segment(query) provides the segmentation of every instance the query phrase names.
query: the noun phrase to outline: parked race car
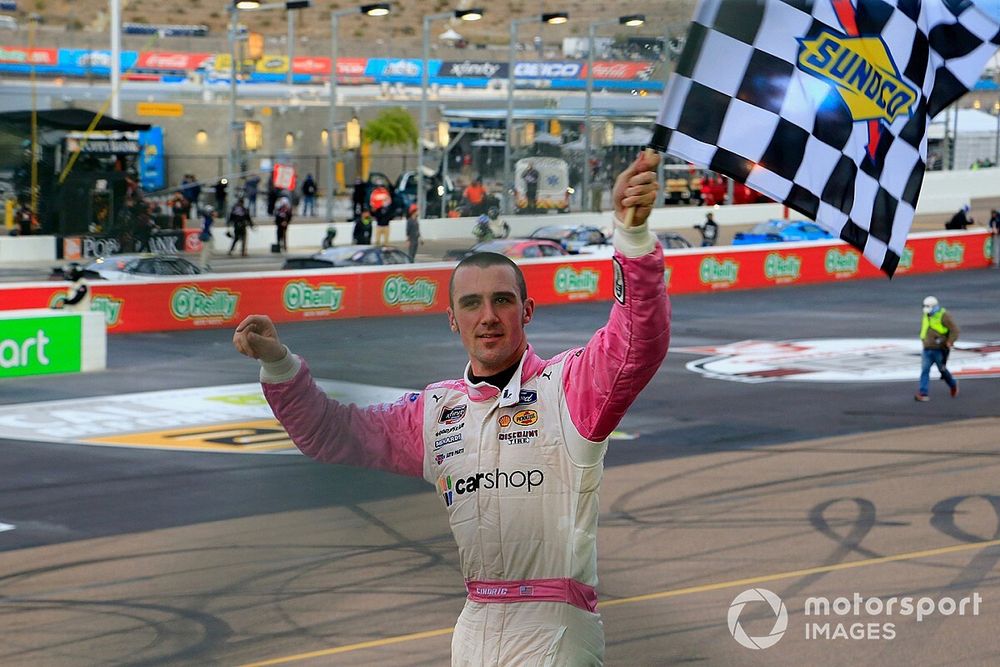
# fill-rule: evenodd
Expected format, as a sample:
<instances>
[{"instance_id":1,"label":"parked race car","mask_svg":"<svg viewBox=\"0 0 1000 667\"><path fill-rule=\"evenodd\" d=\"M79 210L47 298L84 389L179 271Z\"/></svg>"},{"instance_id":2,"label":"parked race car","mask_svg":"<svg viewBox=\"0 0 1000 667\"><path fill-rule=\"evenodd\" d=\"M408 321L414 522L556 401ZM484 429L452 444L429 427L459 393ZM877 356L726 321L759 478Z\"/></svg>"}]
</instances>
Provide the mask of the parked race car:
<instances>
[{"instance_id":1,"label":"parked race car","mask_svg":"<svg viewBox=\"0 0 1000 667\"><path fill-rule=\"evenodd\" d=\"M569 254L564 248L557 243L546 239L515 238L513 239L496 239L479 243L467 250L452 250L447 253L444 259L448 261L456 261L476 252L491 252L505 255L512 258L531 258L561 256Z\"/></svg>"},{"instance_id":2,"label":"parked race car","mask_svg":"<svg viewBox=\"0 0 1000 667\"><path fill-rule=\"evenodd\" d=\"M335 246L306 257L288 257L282 266L282 270L317 269L323 269L352 266L363 266L397 264L406 264L411 263L410 257L403 251L391 246L349 245L351 246Z\"/></svg>"},{"instance_id":3,"label":"parked race car","mask_svg":"<svg viewBox=\"0 0 1000 667\"><path fill-rule=\"evenodd\" d=\"M83 267L84 277L90 279L121 281L203 274L203 270L199 267L181 256L145 253L147 254L132 254L112 255L98 258ZM64 268L58 267L51 272L50 279L62 279Z\"/></svg>"},{"instance_id":4,"label":"parked race car","mask_svg":"<svg viewBox=\"0 0 1000 667\"><path fill-rule=\"evenodd\" d=\"M754 226L749 232L737 232L734 237L733 245L741 245L767 243L801 241L834 239L834 236L811 221L795 220L772 219Z\"/></svg>"},{"instance_id":5,"label":"parked race car","mask_svg":"<svg viewBox=\"0 0 1000 667\"><path fill-rule=\"evenodd\" d=\"M577 254L586 246L607 244L608 240L604 233L597 227L581 225L549 225L538 228L530 234L530 238L551 240L558 243L571 254Z\"/></svg>"}]
</instances>

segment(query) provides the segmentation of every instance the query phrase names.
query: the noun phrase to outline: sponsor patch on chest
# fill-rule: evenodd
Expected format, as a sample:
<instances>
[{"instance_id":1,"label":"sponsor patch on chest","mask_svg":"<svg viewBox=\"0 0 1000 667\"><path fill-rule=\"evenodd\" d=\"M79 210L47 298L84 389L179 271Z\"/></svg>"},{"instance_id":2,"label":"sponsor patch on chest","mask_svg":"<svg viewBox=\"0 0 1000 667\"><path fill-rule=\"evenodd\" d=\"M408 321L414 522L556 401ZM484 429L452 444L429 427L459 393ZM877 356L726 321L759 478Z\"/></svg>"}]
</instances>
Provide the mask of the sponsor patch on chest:
<instances>
[{"instance_id":1,"label":"sponsor patch on chest","mask_svg":"<svg viewBox=\"0 0 1000 667\"><path fill-rule=\"evenodd\" d=\"M498 440L507 445L527 445L532 443L539 436L539 429L528 429L509 432L502 432L498 434Z\"/></svg>"},{"instance_id":2,"label":"sponsor patch on chest","mask_svg":"<svg viewBox=\"0 0 1000 667\"><path fill-rule=\"evenodd\" d=\"M451 425L460 422L465 417L467 410L467 404L463 404L458 406L449 407L442 410L441 415L439 419L439 423Z\"/></svg>"}]
</instances>

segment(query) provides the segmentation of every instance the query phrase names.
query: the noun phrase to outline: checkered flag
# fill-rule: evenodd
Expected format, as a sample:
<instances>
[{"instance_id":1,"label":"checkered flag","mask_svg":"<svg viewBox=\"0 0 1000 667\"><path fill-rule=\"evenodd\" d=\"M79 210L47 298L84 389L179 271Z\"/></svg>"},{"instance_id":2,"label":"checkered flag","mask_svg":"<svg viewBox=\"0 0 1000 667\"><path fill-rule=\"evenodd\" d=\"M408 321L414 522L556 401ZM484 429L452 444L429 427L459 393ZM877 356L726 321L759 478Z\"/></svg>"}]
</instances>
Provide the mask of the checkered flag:
<instances>
[{"instance_id":1,"label":"checkered flag","mask_svg":"<svg viewBox=\"0 0 1000 667\"><path fill-rule=\"evenodd\" d=\"M675 72L669 80L650 147L734 178L804 214L855 247L891 277L896 268L910 227L926 166L928 121L973 86L1000 42L1000 25L966 0L790 0L701 0Z\"/></svg>"}]
</instances>

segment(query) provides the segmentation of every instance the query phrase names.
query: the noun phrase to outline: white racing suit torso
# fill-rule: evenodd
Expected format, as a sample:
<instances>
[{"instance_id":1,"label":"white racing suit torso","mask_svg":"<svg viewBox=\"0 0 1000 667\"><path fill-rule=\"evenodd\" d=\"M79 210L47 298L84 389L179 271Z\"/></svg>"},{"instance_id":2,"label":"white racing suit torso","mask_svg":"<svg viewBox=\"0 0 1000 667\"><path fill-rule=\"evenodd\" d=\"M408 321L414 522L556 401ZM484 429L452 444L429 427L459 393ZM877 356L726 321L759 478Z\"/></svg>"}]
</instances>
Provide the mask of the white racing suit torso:
<instances>
[{"instance_id":1,"label":"white racing suit torso","mask_svg":"<svg viewBox=\"0 0 1000 667\"><path fill-rule=\"evenodd\" d=\"M364 466L424 478L434 485L456 539L469 598L453 634L452 665L600 665L604 654L603 627L596 611L598 494L607 439L639 392L652 378L665 355L669 340L669 304L664 287L662 254L657 244L653 250L629 259L620 250L615 254L616 296L608 323L584 346L543 361L529 345L513 378L503 390L484 384L473 385L464 379L437 383L390 404L360 408L336 403L315 386L304 362L291 355L262 369L263 390L276 416L302 452L320 461ZM643 251L653 245L652 236L639 247Z\"/></svg>"}]
</instances>

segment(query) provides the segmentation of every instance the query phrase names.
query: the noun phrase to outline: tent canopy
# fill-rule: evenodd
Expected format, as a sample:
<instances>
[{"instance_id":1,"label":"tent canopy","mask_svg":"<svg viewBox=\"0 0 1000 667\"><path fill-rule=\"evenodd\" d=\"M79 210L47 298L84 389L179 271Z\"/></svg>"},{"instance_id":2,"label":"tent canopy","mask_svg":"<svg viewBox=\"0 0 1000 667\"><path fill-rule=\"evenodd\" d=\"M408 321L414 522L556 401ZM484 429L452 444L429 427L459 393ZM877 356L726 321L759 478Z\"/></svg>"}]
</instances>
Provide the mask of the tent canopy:
<instances>
[{"instance_id":1,"label":"tent canopy","mask_svg":"<svg viewBox=\"0 0 1000 667\"><path fill-rule=\"evenodd\" d=\"M50 130L85 131L89 128L96 115L93 111L74 109L41 110L37 112L37 120L39 127ZM144 131L150 128L149 124L132 123L105 115L101 117L94 129L100 131ZM0 113L0 124L30 131L32 111L14 111Z\"/></svg>"}]
</instances>

